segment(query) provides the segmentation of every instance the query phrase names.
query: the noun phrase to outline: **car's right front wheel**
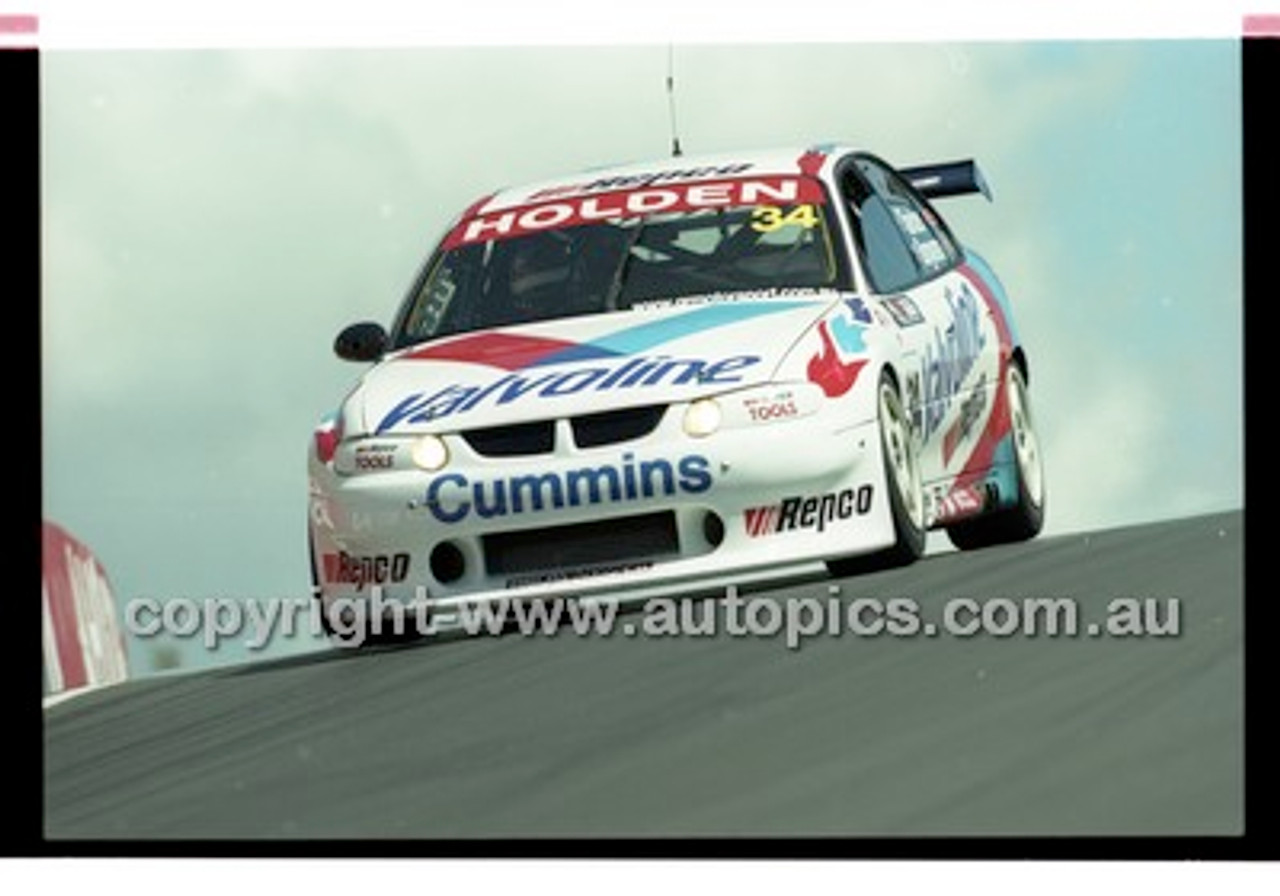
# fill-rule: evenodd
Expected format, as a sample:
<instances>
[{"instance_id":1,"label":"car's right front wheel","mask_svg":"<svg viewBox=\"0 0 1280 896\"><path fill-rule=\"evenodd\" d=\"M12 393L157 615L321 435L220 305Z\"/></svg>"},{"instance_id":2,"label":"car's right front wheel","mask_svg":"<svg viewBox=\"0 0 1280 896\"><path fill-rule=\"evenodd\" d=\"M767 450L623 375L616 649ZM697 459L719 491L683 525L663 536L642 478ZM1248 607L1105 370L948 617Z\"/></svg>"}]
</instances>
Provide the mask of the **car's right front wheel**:
<instances>
[{"instance_id":1,"label":"car's right front wheel","mask_svg":"<svg viewBox=\"0 0 1280 896\"><path fill-rule=\"evenodd\" d=\"M885 370L880 377L877 395L879 430L884 466L884 479L888 495L893 526L894 541L891 546L873 555L828 561L828 568L833 575L844 576L907 565L919 558L924 552L926 544L925 518L922 479L910 421L901 399L897 385L889 373Z\"/></svg>"}]
</instances>

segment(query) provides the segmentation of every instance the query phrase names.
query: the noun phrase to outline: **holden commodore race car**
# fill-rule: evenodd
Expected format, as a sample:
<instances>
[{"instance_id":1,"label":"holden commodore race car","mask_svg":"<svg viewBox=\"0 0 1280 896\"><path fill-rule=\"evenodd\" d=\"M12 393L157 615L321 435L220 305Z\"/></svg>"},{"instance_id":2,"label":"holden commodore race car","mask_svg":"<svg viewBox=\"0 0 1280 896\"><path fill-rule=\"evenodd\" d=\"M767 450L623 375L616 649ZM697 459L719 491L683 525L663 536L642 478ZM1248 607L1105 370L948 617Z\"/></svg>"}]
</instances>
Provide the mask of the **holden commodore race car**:
<instances>
[{"instance_id":1,"label":"holden commodore race car","mask_svg":"<svg viewBox=\"0 0 1280 896\"><path fill-rule=\"evenodd\" d=\"M571 595L579 599L622 599L719 590L731 585L910 563L924 552L927 530L942 529L963 550L1034 537L1043 525L1046 488L1028 392L1028 362L1007 295L986 261L957 240L930 200L990 190L972 160L898 168L853 147L828 146L667 160L591 172L493 193L463 211L430 254L390 326L356 322L338 334L334 351L344 359L371 364L345 399L315 430L309 453L309 542L315 593L327 609L340 599L428 600L437 614L465 602Z\"/></svg>"}]
</instances>

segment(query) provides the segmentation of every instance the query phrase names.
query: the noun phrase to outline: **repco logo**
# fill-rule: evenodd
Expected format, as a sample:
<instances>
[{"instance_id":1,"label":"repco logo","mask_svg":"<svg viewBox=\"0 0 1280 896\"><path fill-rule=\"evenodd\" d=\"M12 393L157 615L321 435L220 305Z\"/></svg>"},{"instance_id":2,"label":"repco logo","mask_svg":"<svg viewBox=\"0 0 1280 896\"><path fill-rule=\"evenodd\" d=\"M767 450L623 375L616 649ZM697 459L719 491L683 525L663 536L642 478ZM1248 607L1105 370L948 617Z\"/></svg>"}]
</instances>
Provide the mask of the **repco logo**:
<instances>
[{"instance_id":1,"label":"repco logo","mask_svg":"<svg viewBox=\"0 0 1280 896\"><path fill-rule=\"evenodd\" d=\"M340 552L323 554L323 569L326 582L333 584L352 584L359 590L371 584L399 583L406 579L410 565L409 553L397 553L393 555L380 555L360 556Z\"/></svg>"},{"instance_id":2,"label":"repco logo","mask_svg":"<svg viewBox=\"0 0 1280 896\"><path fill-rule=\"evenodd\" d=\"M776 505L746 509L743 515L747 534L752 538L801 529L815 529L820 533L832 522L845 520L868 513L872 505L873 485L868 484L818 496L788 498Z\"/></svg>"}]
</instances>

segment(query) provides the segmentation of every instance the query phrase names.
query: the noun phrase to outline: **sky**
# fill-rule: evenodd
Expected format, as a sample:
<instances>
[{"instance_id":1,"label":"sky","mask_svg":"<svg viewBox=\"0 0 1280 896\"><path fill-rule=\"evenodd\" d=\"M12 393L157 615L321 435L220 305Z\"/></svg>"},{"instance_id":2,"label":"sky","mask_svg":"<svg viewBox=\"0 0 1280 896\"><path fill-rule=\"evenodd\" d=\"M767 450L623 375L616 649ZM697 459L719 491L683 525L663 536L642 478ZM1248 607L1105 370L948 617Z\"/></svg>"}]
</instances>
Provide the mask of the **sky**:
<instances>
[{"instance_id":1,"label":"sky","mask_svg":"<svg viewBox=\"0 0 1280 896\"><path fill-rule=\"evenodd\" d=\"M665 157L671 142L665 79L673 63L679 138L687 154L839 140L864 146L898 165L976 157L995 197L948 199L938 207L961 238L985 256L1007 286L1029 358L1031 389L1044 450L1049 500L1046 536L1243 507L1242 270L1239 42L1228 37L868 40L853 25L814 41L540 41L523 44L315 47L54 47L41 53L43 512L93 549L106 567L119 603L138 597L273 599L307 594L305 457L312 430L364 369L332 355L333 335L352 320L390 320L419 265L454 214L493 189L612 163ZM280 655L321 646L305 637L254 653L234 644L207 656L195 641L174 641L185 667ZM160 640L129 643L134 674L149 674Z\"/></svg>"}]
</instances>

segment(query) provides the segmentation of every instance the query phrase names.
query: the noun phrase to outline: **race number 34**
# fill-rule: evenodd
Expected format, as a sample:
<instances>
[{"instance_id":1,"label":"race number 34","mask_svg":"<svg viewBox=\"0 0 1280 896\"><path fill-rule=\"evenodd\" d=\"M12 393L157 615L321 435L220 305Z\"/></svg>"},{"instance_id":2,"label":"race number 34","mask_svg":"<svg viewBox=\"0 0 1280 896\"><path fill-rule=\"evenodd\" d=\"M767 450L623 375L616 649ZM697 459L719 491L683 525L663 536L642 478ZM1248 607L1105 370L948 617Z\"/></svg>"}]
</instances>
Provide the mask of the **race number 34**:
<instances>
[{"instance_id":1,"label":"race number 34","mask_svg":"<svg viewBox=\"0 0 1280 896\"><path fill-rule=\"evenodd\" d=\"M813 205L806 204L797 206L787 214L781 207L765 205L757 207L753 210L751 228L759 232L769 233L788 225L795 225L806 229L816 227L819 223L817 213Z\"/></svg>"}]
</instances>

